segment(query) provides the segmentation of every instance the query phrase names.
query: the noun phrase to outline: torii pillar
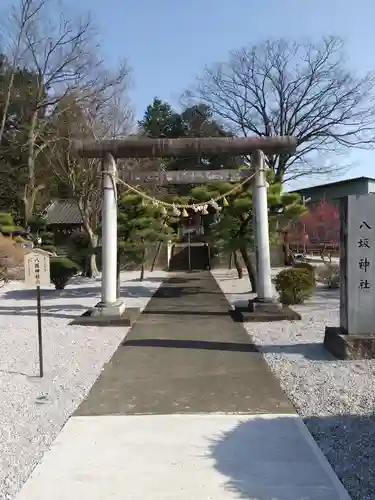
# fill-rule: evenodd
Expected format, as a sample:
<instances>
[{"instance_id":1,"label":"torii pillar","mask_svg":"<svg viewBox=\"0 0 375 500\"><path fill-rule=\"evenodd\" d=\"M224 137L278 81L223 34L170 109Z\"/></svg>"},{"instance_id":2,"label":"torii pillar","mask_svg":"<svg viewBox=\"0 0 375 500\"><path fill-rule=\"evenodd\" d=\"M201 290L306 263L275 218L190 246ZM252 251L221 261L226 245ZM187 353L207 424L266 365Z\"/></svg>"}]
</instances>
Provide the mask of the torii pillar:
<instances>
[{"instance_id":1,"label":"torii pillar","mask_svg":"<svg viewBox=\"0 0 375 500\"><path fill-rule=\"evenodd\" d=\"M270 246L269 237L268 210L267 192L268 186L265 168L264 156L262 151L258 150L252 153L252 168L255 174L253 184L253 210L255 213L255 232L257 275L257 298L252 302L260 304L269 304L274 302L271 272Z\"/></svg>"},{"instance_id":2,"label":"torii pillar","mask_svg":"<svg viewBox=\"0 0 375 500\"><path fill-rule=\"evenodd\" d=\"M111 154L107 153L102 160L102 188L103 192L102 209L102 275L101 302L96 306L96 310L99 315L106 316L121 316L125 310L125 303L117 297L117 229L117 200L116 177L117 173L115 160Z\"/></svg>"}]
</instances>

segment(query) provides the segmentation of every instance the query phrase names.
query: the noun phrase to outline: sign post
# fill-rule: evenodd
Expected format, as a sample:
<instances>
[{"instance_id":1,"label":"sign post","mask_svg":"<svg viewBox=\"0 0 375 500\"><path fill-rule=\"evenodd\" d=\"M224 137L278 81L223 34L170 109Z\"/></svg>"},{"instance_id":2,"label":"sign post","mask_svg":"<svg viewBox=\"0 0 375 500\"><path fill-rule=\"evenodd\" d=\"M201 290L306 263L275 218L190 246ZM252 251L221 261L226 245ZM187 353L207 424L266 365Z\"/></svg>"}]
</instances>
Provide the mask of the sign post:
<instances>
[{"instance_id":1,"label":"sign post","mask_svg":"<svg viewBox=\"0 0 375 500\"><path fill-rule=\"evenodd\" d=\"M362 359L375 358L375 262L374 258L375 240L375 193L363 195L351 195L341 200L340 209L340 327L326 327L324 343L325 347L339 359Z\"/></svg>"},{"instance_id":2,"label":"sign post","mask_svg":"<svg viewBox=\"0 0 375 500\"><path fill-rule=\"evenodd\" d=\"M38 251L34 251L25 255L24 261L25 275L25 284L31 287L36 287L37 307L38 342L39 370L40 377L42 378L44 374L43 359L42 319L41 308L41 286L50 286L50 263L48 255Z\"/></svg>"},{"instance_id":3,"label":"sign post","mask_svg":"<svg viewBox=\"0 0 375 500\"><path fill-rule=\"evenodd\" d=\"M375 265L373 254L375 247L375 220L374 216L375 202L375 194L358 196L349 196L342 204L341 212L343 233L341 242L342 252L341 258L342 284L340 279L341 311L341 326L344 332L350 335L360 335L374 337L375 333Z\"/></svg>"},{"instance_id":4,"label":"sign post","mask_svg":"<svg viewBox=\"0 0 375 500\"><path fill-rule=\"evenodd\" d=\"M251 173L250 169L242 170L219 169L217 170L200 170L182 171L140 171L122 170L118 173L122 180L128 183L139 184L156 183L160 185L171 184L194 184L224 182L234 183L244 181Z\"/></svg>"}]
</instances>

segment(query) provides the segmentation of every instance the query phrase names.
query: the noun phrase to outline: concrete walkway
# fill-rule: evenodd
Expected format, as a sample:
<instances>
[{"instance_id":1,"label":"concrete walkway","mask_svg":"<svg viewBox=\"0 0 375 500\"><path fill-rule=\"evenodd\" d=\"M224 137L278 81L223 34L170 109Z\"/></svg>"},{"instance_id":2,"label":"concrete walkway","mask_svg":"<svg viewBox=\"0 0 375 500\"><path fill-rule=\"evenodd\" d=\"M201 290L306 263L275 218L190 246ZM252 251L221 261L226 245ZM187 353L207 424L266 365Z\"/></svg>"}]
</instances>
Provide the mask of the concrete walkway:
<instances>
[{"instance_id":1,"label":"concrete walkway","mask_svg":"<svg viewBox=\"0 0 375 500\"><path fill-rule=\"evenodd\" d=\"M233 322L229 313L229 305L213 277L208 272L176 275L164 282L94 385L87 398L67 424L56 441L19 494L16 500L70 500L74 498L89 498L93 500L143 500L147 498L154 500L229 500L233 499L266 500L346 500L350 498L284 394L241 324Z\"/></svg>"}]
</instances>

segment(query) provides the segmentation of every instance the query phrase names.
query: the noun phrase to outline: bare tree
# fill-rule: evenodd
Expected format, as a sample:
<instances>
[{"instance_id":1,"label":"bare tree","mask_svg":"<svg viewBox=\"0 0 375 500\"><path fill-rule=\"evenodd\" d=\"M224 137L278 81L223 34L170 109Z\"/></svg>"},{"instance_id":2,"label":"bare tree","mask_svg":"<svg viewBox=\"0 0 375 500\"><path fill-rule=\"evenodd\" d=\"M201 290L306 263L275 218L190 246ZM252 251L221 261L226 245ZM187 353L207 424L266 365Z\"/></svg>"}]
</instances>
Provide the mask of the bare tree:
<instances>
[{"instance_id":1,"label":"bare tree","mask_svg":"<svg viewBox=\"0 0 375 500\"><path fill-rule=\"evenodd\" d=\"M14 30L9 33L10 43L9 50L11 54L11 62L9 71L7 72L8 80L4 94L3 113L0 125L0 145L1 145L12 95L14 80L17 68L20 58L23 38L30 23L42 8L45 0L21 0L17 10L13 5L11 9L9 22Z\"/></svg>"},{"instance_id":2,"label":"bare tree","mask_svg":"<svg viewBox=\"0 0 375 500\"><path fill-rule=\"evenodd\" d=\"M72 152L71 145L73 140L96 139L94 140L123 138L127 134L132 124L132 111L127 96L130 69L123 63L115 76L101 71L102 80L97 79L97 94L91 93L91 99L83 99L75 93L69 96L59 103L62 112L57 112L53 122L53 134L56 139L48 144L47 153L54 174L69 194L76 202L81 214L84 230L87 235L91 250L90 263L86 274L93 276L98 274L96 262L96 249L98 245L98 231L100 209L102 200L101 183L101 161L97 159L89 159L79 158Z\"/></svg>"},{"instance_id":3,"label":"bare tree","mask_svg":"<svg viewBox=\"0 0 375 500\"><path fill-rule=\"evenodd\" d=\"M58 103L64 101L64 97L78 88L81 96L86 96L95 85L92 79L93 68L100 64L96 56L97 48L95 32L90 18L67 19L64 7L54 0L21 0L19 12L15 9L12 16L15 26L15 32L18 28L17 49L19 66L28 70L33 76L32 86L28 90L28 114L23 125L23 132L15 139L25 141L19 145L27 154L27 181L24 186L23 198L26 226L33 212L37 194L45 186L36 182L37 158L47 145L52 136L47 134L50 121L56 110ZM27 18L27 22L23 21L26 7L31 14Z\"/></svg>"},{"instance_id":4,"label":"bare tree","mask_svg":"<svg viewBox=\"0 0 375 500\"><path fill-rule=\"evenodd\" d=\"M98 245L98 236L97 232L101 203L100 178L101 180L100 163L98 160L81 160L72 154L68 144L63 145L63 141L58 145L54 145L52 150L54 153L54 160L52 166L55 175L60 183L66 186L71 198L75 200L81 214L83 227L88 239L91 252L89 267L86 271L89 276L96 276L98 273L96 262L96 249Z\"/></svg>"},{"instance_id":5,"label":"bare tree","mask_svg":"<svg viewBox=\"0 0 375 500\"><path fill-rule=\"evenodd\" d=\"M216 115L237 135L271 136L276 135L295 135L298 139L297 153L269 156L268 160L275 173L277 180L288 181L302 176L323 175L340 172L346 166L337 156L347 153L348 147L369 148L374 146L375 130L374 74L358 76L347 66L343 41L335 37L330 37L317 44L291 41L281 39L243 48L231 53L228 61L206 68L194 87L184 94L189 101L207 103Z\"/></svg>"}]
</instances>

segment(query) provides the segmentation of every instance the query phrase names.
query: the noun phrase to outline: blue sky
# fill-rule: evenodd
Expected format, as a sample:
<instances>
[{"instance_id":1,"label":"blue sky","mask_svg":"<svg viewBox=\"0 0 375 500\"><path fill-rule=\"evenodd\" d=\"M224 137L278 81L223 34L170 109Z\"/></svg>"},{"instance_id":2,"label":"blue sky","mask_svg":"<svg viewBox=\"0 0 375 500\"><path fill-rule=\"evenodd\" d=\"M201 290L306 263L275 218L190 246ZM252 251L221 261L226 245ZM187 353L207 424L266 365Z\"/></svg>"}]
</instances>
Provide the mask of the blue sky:
<instances>
[{"instance_id":1,"label":"blue sky","mask_svg":"<svg viewBox=\"0 0 375 500\"><path fill-rule=\"evenodd\" d=\"M167 0L125 0L65 0L73 10L91 10L100 30L104 54L114 66L119 59L127 57L133 69L134 88L131 95L136 108L137 119L141 117L146 107L155 95L176 105L183 90L192 83L205 65L224 60L229 50L278 36L319 38L325 35L338 35L346 38L350 63L354 70L360 72L375 70L375 31L374 27L375 11L375 2L370 0L315 0L309 3L298 0L237 0L191 0L187 2ZM375 152L353 152L350 158L356 165L345 177L361 175L375 176ZM12 0L2 0L3 7Z\"/></svg>"}]
</instances>

